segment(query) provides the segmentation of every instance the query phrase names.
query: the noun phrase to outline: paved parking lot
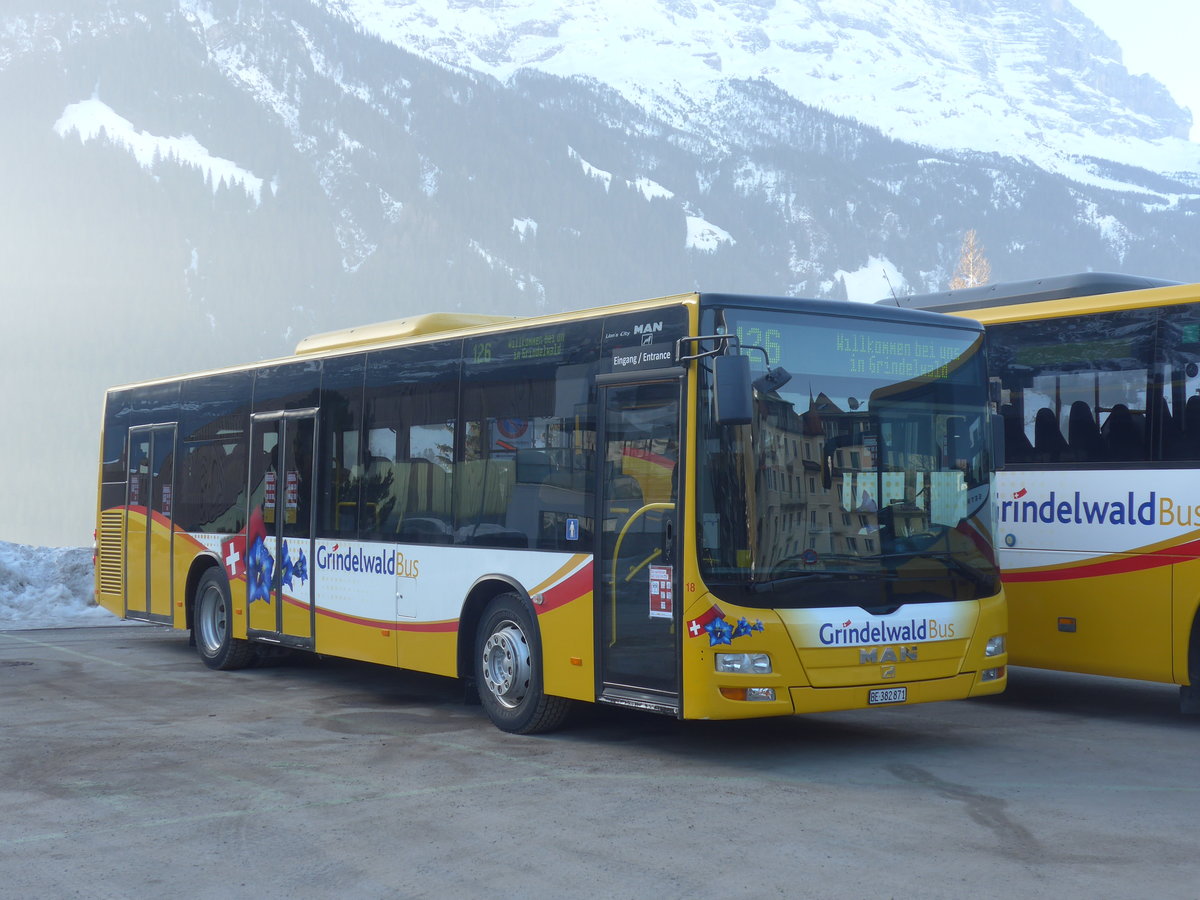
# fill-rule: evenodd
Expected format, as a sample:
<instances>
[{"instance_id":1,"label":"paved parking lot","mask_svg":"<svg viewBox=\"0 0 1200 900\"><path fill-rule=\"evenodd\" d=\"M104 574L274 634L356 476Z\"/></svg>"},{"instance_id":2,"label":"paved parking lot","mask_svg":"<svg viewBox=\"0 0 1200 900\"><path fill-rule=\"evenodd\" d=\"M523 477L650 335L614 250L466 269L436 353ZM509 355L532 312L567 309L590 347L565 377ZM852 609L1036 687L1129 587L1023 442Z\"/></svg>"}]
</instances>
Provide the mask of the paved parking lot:
<instances>
[{"instance_id":1,"label":"paved parking lot","mask_svg":"<svg viewBox=\"0 0 1200 900\"><path fill-rule=\"evenodd\" d=\"M1006 695L983 700L743 723L680 722L619 710L588 707L567 731L544 737L507 736L491 726L478 706L464 705L459 683L332 659L224 673L204 669L182 633L148 626L0 632L0 873L0 897L154 898L495 897L1197 897L1200 893L1200 721L1179 716L1173 687L1017 669Z\"/></svg>"}]
</instances>

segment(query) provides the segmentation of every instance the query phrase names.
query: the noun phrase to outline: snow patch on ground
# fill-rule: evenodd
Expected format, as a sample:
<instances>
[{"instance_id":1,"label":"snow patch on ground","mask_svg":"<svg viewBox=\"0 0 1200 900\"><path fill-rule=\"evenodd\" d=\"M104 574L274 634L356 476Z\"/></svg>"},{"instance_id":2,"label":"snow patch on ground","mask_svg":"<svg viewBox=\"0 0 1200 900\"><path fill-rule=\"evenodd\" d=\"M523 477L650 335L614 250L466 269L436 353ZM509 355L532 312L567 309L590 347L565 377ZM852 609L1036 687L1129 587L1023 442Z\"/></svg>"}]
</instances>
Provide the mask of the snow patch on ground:
<instances>
[{"instance_id":1,"label":"snow patch on ground","mask_svg":"<svg viewBox=\"0 0 1200 900\"><path fill-rule=\"evenodd\" d=\"M121 620L94 603L93 571L91 553L88 548L43 548L0 542L0 630L12 630L121 624Z\"/></svg>"}]
</instances>

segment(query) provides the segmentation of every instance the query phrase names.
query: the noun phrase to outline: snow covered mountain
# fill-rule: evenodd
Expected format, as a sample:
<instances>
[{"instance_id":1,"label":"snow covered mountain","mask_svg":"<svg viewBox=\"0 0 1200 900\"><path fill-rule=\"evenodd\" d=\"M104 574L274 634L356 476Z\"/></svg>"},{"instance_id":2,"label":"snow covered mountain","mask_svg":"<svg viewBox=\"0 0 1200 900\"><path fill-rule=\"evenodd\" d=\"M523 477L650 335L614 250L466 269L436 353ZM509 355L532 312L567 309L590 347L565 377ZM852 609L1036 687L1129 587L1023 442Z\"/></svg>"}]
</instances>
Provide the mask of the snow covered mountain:
<instances>
[{"instance_id":1,"label":"snow covered mountain","mask_svg":"<svg viewBox=\"0 0 1200 900\"><path fill-rule=\"evenodd\" d=\"M657 0L641 2L524 0L328 0L325 5L392 43L464 70L486 72L504 83L524 68L606 84L648 113L679 128L723 133L724 120L714 102L727 81L762 79L798 101L870 124L891 138L932 147L1027 158L1048 169L1090 182L1096 178L1089 156L1165 172L1200 171L1200 146L1186 140L1192 119L1153 78L1126 72L1118 45L1066 0L845 0L704 2Z\"/></svg>"},{"instance_id":2,"label":"snow covered mountain","mask_svg":"<svg viewBox=\"0 0 1200 900\"><path fill-rule=\"evenodd\" d=\"M1200 159L1184 138L1189 118L1154 81L1124 72L1114 45L1062 0L585 0L565 4L525 0L7 0L0 9L0 95L4 213L0 218L0 293L7 306L0 369L7 419L44 428L37 456L13 442L0 448L0 541L87 544L100 391L115 383L285 354L306 334L437 309L537 313L700 289L863 299L945 287L967 230L975 230L998 281L1095 268L1194 281L1200 233Z\"/></svg>"}]
</instances>

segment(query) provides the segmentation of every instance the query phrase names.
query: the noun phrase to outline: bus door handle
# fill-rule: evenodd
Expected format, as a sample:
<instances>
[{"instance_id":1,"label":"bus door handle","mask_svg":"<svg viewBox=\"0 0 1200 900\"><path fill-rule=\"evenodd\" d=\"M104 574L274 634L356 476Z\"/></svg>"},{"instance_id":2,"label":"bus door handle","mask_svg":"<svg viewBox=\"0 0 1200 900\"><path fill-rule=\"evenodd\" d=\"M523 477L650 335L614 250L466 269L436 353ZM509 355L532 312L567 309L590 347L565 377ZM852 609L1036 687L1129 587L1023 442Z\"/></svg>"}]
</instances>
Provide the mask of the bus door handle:
<instances>
[{"instance_id":1,"label":"bus door handle","mask_svg":"<svg viewBox=\"0 0 1200 900\"><path fill-rule=\"evenodd\" d=\"M664 537L663 548L664 562L669 565L673 564L674 536L674 524L672 519L668 518L664 525Z\"/></svg>"}]
</instances>

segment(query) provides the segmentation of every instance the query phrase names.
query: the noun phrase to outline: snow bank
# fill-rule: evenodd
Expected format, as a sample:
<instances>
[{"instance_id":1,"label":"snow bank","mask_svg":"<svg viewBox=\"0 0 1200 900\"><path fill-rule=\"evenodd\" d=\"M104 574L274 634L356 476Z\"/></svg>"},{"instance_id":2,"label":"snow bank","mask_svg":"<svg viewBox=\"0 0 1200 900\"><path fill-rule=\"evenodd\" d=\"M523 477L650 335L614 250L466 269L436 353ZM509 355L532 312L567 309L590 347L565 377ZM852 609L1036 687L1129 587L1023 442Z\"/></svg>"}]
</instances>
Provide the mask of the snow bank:
<instances>
[{"instance_id":1,"label":"snow bank","mask_svg":"<svg viewBox=\"0 0 1200 900\"><path fill-rule=\"evenodd\" d=\"M119 624L121 620L93 602L93 573L90 550L86 548L43 548L0 542L0 630Z\"/></svg>"}]
</instances>

